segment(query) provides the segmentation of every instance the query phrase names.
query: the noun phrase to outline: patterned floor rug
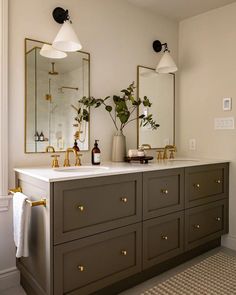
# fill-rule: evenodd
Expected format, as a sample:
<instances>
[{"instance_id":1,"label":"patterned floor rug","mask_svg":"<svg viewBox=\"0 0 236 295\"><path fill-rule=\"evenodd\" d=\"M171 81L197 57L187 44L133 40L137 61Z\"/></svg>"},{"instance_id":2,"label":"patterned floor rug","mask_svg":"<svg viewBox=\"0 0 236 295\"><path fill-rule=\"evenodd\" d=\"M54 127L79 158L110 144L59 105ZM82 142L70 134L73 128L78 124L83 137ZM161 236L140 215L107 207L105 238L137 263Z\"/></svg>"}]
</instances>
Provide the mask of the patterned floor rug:
<instances>
[{"instance_id":1,"label":"patterned floor rug","mask_svg":"<svg viewBox=\"0 0 236 295\"><path fill-rule=\"evenodd\" d=\"M236 294L236 257L220 252L212 256L176 275L167 280L144 292L139 295L142 295L212 295L232 295Z\"/></svg>"}]
</instances>

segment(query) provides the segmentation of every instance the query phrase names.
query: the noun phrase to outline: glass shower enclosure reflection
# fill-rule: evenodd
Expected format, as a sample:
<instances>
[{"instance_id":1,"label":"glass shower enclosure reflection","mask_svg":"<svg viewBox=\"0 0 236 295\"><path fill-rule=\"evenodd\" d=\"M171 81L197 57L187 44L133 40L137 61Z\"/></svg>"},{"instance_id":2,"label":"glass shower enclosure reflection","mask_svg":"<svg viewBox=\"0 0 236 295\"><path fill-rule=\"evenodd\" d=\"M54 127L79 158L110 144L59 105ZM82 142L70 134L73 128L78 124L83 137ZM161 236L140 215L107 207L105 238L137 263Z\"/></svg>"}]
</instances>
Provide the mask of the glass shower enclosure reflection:
<instances>
[{"instance_id":1,"label":"glass shower enclosure reflection","mask_svg":"<svg viewBox=\"0 0 236 295\"><path fill-rule=\"evenodd\" d=\"M89 123L84 121L80 125L75 119L77 115L77 110L81 107L78 102L82 97L90 95L89 90L89 80L90 58L89 53L79 52L69 53L67 57L63 59L51 59L41 56L40 52L43 42L26 39L26 62L26 96L25 153L38 153L45 152L47 146L53 146L56 151L64 151L69 147L73 147L75 139L81 151L89 149Z\"/></svg>"}]
</instances>

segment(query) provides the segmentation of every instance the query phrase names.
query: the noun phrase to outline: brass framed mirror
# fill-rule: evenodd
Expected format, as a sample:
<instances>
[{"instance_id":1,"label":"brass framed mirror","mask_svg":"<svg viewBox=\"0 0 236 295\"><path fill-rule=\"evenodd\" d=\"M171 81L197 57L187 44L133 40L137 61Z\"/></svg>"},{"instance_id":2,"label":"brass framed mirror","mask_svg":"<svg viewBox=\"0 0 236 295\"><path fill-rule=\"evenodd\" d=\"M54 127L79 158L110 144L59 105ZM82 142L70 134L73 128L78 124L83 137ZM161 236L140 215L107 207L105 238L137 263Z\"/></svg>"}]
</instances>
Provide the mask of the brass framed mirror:
<instances>
[{"instance_id":1,"label":"brass framed mirror","mask_svg":"<svg viewBox=\"0 0 236 295\"><path fill-rule=\"evenodd\" d=\"M67 56L63 58L50 58L43 56L40 52L43 45L49 43L26 38L25 41L25 153L45 153L48 146L52 146L56 152L63 152L69 147L73 147L75 139L81 152L89 150L89 136L90 132L89 127L89 122L81 121L79 113L83 111L83 106L79 105L78 100L85 96L90 96L90 54L82 51L66 53Z\"/></svg>"},{"instance_id":2,"label":"brass framed mirror","mask_svg":"<svg viewBox=\"0 0 236 295\"><path fill-rule=\"evenodd\" d=\"M153 119L161 126L156 130L154 131L150 129L148 125L146 126L140 126L140 122L138 119L137 128L137 147L138 147L144 144L149 144L152 149L161 148L167 145L171 145L175 144L175 74L158 74L155 69L143 66L137 66L137 93L138 97L142 97L147 96L150 100L152 104L151 108L149 110L143 106L139 107L138 113L147 115L148 110L153 116Z\"/></svg>"}]
</instances>

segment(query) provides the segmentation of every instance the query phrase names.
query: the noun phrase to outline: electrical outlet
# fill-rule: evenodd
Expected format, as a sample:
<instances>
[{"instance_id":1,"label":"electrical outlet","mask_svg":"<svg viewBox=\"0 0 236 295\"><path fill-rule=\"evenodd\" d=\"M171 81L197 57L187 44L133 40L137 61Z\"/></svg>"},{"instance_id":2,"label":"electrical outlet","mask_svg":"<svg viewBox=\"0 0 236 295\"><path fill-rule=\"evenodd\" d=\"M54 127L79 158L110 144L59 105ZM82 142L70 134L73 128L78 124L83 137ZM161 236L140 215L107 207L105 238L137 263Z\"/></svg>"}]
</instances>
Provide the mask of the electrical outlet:
<instances>
[{"instance_id":1,"label":"electrical outlet","mask_svg":"<svg viewBox=\"0 0 236 295\"><path fill-rule=\"evenodd\" d=\"M189 150L191 151L195 151L196 149L196 139L189 139Z\"/></svg>"}]
</instances>

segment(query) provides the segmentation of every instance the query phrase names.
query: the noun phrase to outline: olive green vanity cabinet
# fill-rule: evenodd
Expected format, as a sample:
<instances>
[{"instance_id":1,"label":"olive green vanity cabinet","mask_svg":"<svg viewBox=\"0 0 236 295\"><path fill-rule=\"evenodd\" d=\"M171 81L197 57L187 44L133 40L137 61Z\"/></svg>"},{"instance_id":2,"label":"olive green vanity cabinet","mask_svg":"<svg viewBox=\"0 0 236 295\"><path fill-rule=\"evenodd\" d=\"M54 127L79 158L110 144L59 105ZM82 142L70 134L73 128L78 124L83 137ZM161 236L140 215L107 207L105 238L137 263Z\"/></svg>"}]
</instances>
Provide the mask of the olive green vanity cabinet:
<instances>
[{"instance_id":1,"label":"olive green vanity cabinet","mask_svg":"<svg viewBox=\"0 0 236 295\"><path fill-rule=\"evenodd\" d=\"M47 183L22 174L17 172L17 184L21 186L24 193L33 198L45 197L47 201L47 208L40 207L33 209L31 233L30 258L18 259L18 266L21 272L21 281L28 294L47 295L64 295L117 294L128 286L127 282L150 277L158 273L159 266L179 263L206 249L208 245L219 244L220 236L228 232L228 202L229 170L228 163L218 164L202 165L186 168L178 168L90 178Z\"/></svg>"}]
</instances>

